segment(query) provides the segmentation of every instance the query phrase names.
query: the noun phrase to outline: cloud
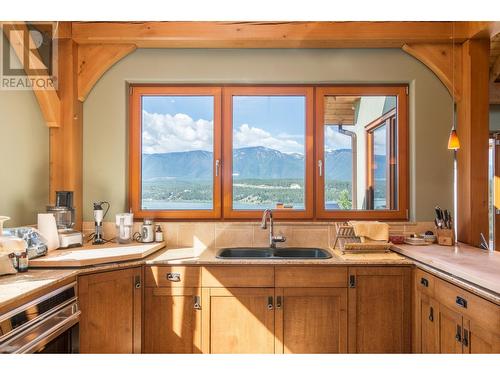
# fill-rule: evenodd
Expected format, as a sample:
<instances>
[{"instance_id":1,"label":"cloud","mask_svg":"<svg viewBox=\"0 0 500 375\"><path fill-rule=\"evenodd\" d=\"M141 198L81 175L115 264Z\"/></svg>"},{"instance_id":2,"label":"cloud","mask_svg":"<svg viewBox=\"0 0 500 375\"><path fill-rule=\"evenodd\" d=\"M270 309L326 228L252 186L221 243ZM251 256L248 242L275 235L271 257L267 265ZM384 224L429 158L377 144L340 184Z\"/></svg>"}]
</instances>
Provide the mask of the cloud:
<instances>
[{"instance_id":1,"label":"cloud","mask_svg":"<svg viewBox=\"0 0 500 375\"><path fill-rule=\"evenodd\" d=\"M254 127L247 124L243 124L238 129L233 130L233 143L235 148L250 147L262 146L278 150L284 153L297 153L304 154L304 145L294 140L300 137L286 134L281 134L276 137L272 136L272 134L260 128Z\"/></svg>"},{"instance_id":2,"label":"cloud","mask_svg":"<svg viewBox=\"0 0 500 375\"><path fill-rule=\"evenodd\" d=\"M337 126L333 127L334 126L327 126L325 136L325 147L327 150L350 149L351 147L351 138L345 135L338 132Z\"/></svg>"},{"instance_id":3,"label":"cloud","mask_svg":"<svg viewBox=\"0 0 500 375\"><path fill-rule=\"evenodd\" d=\"M198 150L213 151L213 121L201 119L195 121L189 115L180 113L174 115L166 114L150 113L143 110L143 130L142 134L143 148L143 153L148 154Z\"/></svg>"},{"instance_id":4,"label":"cloud","mask_svg":"<svg viewBox=\"0 0 500 375\"><path fill-rule=\"evenodd\" d=\"M153 113L143 110L143 124L142 141L143 153L148 154L200 150L213 151L213 121L201 119L195 120L186 114L178 113L174 115ZM303 140L303 136L282 133L275 137L270 133L263 129L243 124L233 132L234 148L262 146L274 149L286 153L304 153L304 145L298 141Z\"/></svg>"}]
</instances>

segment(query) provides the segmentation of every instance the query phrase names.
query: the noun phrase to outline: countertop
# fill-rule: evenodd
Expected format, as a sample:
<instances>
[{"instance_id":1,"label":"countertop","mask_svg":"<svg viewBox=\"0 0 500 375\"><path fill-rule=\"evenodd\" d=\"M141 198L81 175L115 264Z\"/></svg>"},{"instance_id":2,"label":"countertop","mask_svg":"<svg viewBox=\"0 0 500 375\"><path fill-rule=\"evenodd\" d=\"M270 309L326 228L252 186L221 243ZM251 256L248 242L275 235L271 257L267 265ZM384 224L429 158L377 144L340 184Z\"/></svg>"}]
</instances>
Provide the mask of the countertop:
<instances>
[{"instance_id":1,"label":"countertop","mask_svg":"<svg viewBox=\"0 0 500 375\"><path fill-rule=\"evenodd\" d=\"M446 273L462 280L476 285L500 295L500 252L496 251L487 251L464 244L459 244L455 246L442 246L434 244L426 246L398 245L393 246L393 250L424 265Z\"/></svg>"},{"instance_id":2,"label":"countertop","mask_svg":"<svg viewBox=\"0 0 500 375\"><path fill-rule=\"evenodd\" d=\"M393 248L395 252L387 254L342 255L337 251L330 250L334 255L331 259L313 259L308 260L300 259L236 259L228 260L215 258L216 249L178 248L163 248L143 259L132 261L109 263L79 268L39 269L31 269L26 273L0 276L0 309L17 299L28 296L63 280L81 274L145 265L162 265L173 264L180 265L263 265L267 264L278 265L343 265L347 266L364 265L408 265L415 264L448 280L460 284L475 293L500 304L500 253L490 253L465 245L461 244L454 247L444 247L436 245L424 246L398 245Z\"/></svg>"}]
</instances>

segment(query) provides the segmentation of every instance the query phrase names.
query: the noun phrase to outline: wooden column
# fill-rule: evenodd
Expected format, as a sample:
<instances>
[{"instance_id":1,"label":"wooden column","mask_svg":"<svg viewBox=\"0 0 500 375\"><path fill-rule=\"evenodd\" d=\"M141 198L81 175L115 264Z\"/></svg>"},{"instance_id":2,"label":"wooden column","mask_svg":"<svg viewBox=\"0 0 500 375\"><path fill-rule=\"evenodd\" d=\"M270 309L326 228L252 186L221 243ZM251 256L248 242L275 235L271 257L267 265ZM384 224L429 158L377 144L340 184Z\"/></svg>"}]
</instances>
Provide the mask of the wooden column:
<instances>
[{"instance_id":1,"label":"wooden column","mask_svg":"<svg viewBox=\"0 0 500 375\"><path fill-rule=\"evenodd\" d=\"M462 96L457 107L458 116L457 129L461 146L457 153L458 211L458 240L475 246L479 245L481 232L487 239L489 230L488 219L488 168L489 106L489 39L471 39L462 44Z\"/></svg>"},{"instance_id":2,"label":"wooden column","mask_svg":"<svg viewBox=\"0 0 500 375\"><path fill-rule=\"evenodd\" d=\"M50 201L53 202L55 198L55 192L59 190L69 190L74 192L74 203L76 210L76 228L81 229L82 216L83 144L82 121L82 104L78 99L77 89L78 51L77 44L70 38L63 38L58 40L58 85L60 101L60 128L50 128Z\"/></svg>"}]
</instances>

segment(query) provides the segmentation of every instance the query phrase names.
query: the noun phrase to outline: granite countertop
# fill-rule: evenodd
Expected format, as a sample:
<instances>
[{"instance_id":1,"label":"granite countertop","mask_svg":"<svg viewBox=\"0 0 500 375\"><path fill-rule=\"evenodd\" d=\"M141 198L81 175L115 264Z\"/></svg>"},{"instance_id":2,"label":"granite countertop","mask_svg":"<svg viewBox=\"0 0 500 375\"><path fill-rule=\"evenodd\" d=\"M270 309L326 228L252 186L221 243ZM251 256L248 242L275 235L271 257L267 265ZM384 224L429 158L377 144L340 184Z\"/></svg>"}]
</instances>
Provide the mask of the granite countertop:
<instances>
[{"instance_id":1,"label":"granite countertop","mask_svg":"<svg viewBox=\"0 0 500 375\"><path fill-rule=\"evenodd\" d=\"M176 248L163 248L143 259L138 260L103 264L79 268L31 269L26 273L0 276L0 309L16 299L33 294L58 282L82 274L146 265L255 265L342 265L346 266L365 265L410 265L414 264L436 274L494 302L500 304L500 253L489 253L467 245L460 244L454 247L444 247L436 245L424 246L398 245L393 247L394 252L387 254L368 254L342 255L336 250L330 249L334 256L329 259L216 259L216 249Z\"/></svg>"},{"instance_id":2,"label":"granite countertop","mask_svg":"<svg viewBox=\"0 0 500 375\"><path fill-rule=\"evenodd\" d=\"M420 263L446 273L462 280L476 285L500 295L500 252L496 251L485 251L481 249L464 244L459 244L455 246L442 246L434 244L434 245L423 246L401 245L393 246L393 250L404 256L414 260Z\"/></svg>"}]
</instances>

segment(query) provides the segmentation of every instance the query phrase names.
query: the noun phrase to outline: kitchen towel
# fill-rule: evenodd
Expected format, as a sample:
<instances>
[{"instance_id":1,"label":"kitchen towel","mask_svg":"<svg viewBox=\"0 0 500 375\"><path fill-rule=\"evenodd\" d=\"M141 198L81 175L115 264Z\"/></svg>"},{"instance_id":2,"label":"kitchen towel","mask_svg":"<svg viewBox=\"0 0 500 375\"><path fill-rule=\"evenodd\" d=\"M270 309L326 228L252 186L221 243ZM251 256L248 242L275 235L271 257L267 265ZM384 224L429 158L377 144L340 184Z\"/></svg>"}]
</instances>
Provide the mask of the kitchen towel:
<instances>
[{"instance_id":1,"label":"kitchen towel","mask_svg":"<svg viewBox=\"0 0 500 375\"><path fill-rule=\"evenodd\" d=\"M364 243L365 239L376 241L383 241L387 242L389 238L389 224L376 221L349 221L349 225L353 227L355 235L361 238Z\"/></svg>"},{"instance_id":2,"label":"kitchen towel","mask_svg":"<svg viewBox=\"0 0 500 375\"><path fill-rule=\"evenodd\" d=\"M38 230L43 236L47 240L46 244L49 251L57 249L60 245L59 243L59 239L55 217L52 213L38 213L38 219L37 226Z\"/></svg>"}]
</instances>

